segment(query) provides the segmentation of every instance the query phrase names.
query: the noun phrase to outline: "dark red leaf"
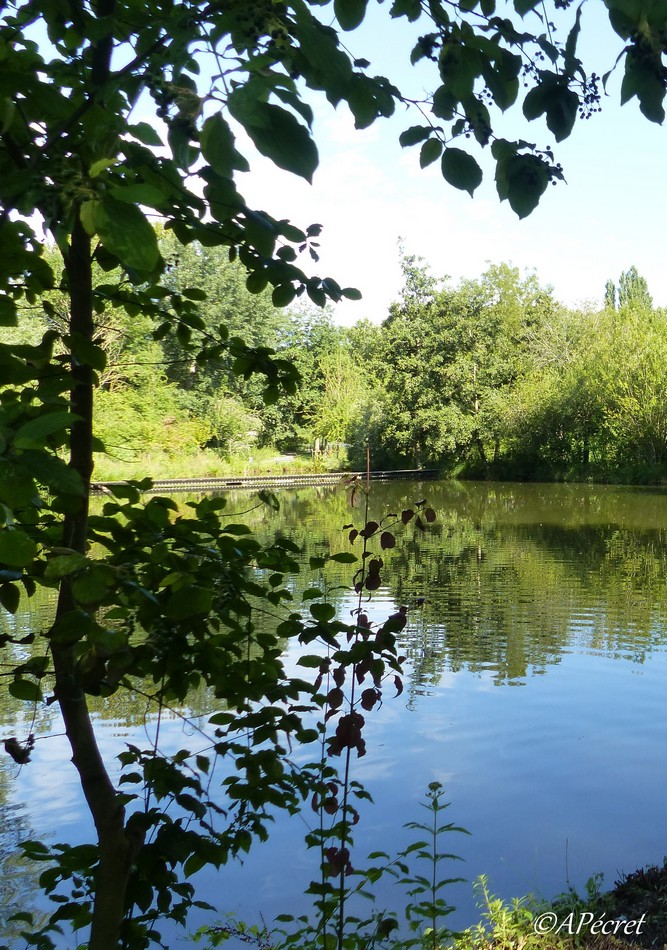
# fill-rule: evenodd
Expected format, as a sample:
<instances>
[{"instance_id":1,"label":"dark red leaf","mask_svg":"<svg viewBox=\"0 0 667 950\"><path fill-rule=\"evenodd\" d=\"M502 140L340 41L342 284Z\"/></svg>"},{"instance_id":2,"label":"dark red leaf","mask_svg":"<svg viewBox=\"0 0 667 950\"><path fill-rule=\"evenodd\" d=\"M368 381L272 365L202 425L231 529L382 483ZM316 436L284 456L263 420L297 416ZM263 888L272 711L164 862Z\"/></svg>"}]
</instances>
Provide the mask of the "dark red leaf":
<instances>
[{"instance_id":1,"label":"dark red leaf","mask_svg":"<svg viewBox=\"0 0 667 950\"><path fill-rule=\"evenodd\" d=\"M365 659L358 662L356 666L355 675L358 683L361 684L364 680L366 676L370 669L370 665L371 661L369 659Z\"/></svg>"},{"instance_id":2,"label":"dark red leaf","mask_svg":"<svg viewBox=\"0 0 667 950\"><path fill-rule=\"evenodd\" d=\"M404 525L410 521L414 515L414 511L411 509L407 509L402 512L401 516L401 520Z\"/></svg>"},{"instance_id":3,"label":"dark red leaf","mask_svg":"<svg viewBox=\"0 0 667 950\"><path fill-rule=\"evenodd\" d=\"M379 527L378 523L374 521L368 521L360 533L361 536L365 538L369 538L376 532Z\"/></svg>"},{"instance_id":4,"label":"dark red leaf","mask_svg":"<svg viewBox=\"0 0 667 950\"><path fill-rule=\"evenodd\" d=\"M396 544L396 540L394 535L390 531L386 531L381 534L380 542L382 549L394 548Z\"/></svg>"},{"instance_id":5,"label":"dark red leaf","mask_svg":"<svg viewBox=\"0 0 667 950\"><path fill-rule=\"evenodd\" d=\"M375 688L368 688L361 693L361 705L365 710L370 711L377 702L378 698L377 692Z\"/></svg>"},{"instance_id":6,"label":"dark red leaf","mask_svg":"<svg viewBox=\"0 0 667 950\"><path fill-rule=\"evenodd\" d=\"M436 515L435 511L431 508L427 508L424 512L424 516L427 522L431 523L436 520Z\"/></svg>"},{"instance_id":7,"label":"dark red leaf","mask_svg":"<svg viewBox=\"0 0 667 950\"><path fill-rule=\"evenodd\" d=\"M396 675L394 678L394 684L397 690L397 696L400 696L403 691L403 684L402 680L400 676Z\"/></svg>"},{"instance_id":8,"label":"dark red leaf","mask_svg":"<svg viewBox=\"0 0 667 950\"><path fill-rule=\"evenodd\" d=\"M381 579L379 574L375 573L369 573L366 579L365 585L367 590L373 591L378 589L381 585Z\"/></svg>"},{"instance_id":9,"label":"dark red leaf","mask_svg":"<svg viewBox=\"0 0 667 950\"><path fill-rule=\"evenodd\" d=\"M350 543L353 543L359 533L357 530L358 529L354 529L350 531L349 535L349 539Z\"/></svg>"},{"instance_id":10,"label":"dark red leaf","mask_svg":"<svg viewBox=\"0 0 667 950\"><path fill-rule=\"evenodd\" d=\"M418 516L415 521L415 527L422 531L426 530L424 523L422 521L420 516Z\"/></svg>"},{"instance_id":11,"label":"dark red leaf","mask_svg":"<svg viewBox=\"0 0 667 950\"><path fill-rule=\"evenodd\" d=\"M344 695L341 689L336 687L331 689L327 696L327 703L330 709L336 709L340 707L344 700Z\"/></svg>"}]
</instances>

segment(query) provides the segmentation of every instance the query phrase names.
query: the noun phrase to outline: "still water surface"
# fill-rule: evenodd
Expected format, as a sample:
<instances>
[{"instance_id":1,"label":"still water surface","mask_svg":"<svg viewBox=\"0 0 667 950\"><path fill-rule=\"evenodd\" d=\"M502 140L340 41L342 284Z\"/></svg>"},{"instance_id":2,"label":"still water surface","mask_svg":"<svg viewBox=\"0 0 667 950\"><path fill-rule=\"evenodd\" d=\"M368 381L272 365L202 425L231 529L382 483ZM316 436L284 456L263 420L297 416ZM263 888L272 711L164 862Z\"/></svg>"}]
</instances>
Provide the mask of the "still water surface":
<instances>
[{"instance_id":1,"label":"still water surface","mask_svg":"<svg viewBox=\"0 0 667 950\"><path fill-rule=\"evenodd\" d=\"M471 881L486 873L493 891L507 898L534 890L547 898L602 871L609 887L620 873L662 859L667 850L664 802L667 773L667 492L657 489L512 484L396 483L373 488L370 515L376 519L425 497L438 514L437 524L426 534L406 532L391 555L383 588L374 596L372 611L379 620L401 604L425 603L410 610L402 648L408 658L404 693L368 716L368 755L355 764L354 777L367 784L377 804L365 810L355 838L361 858L373 849L398 850L411 840L402 823L420 817L418 803L430 781L442 782L451 805L446 817L472 833L453 837L444 847L465 859L450 871ZM0 768L0 802L8 819L0 843L4 863L0 899L8 906L30 882L17 874L11 850L16 841L29 835L74 843L90 839L79 792L61 737L38 742L34 762L20 772L3 757ZM306 910L303 888L315 873L314 860L300 846L305 826L299 818L278 823L269 843L256 849L244 863L201 878L201 897L246 919ZM361 518L346 507L345 494L331 489L303 489L281 495L281 512L250 515L259 533L282 532L308 546L308 554L348 549L342 525ZM113 697L96 712L103 750L111 755L155 729L144 708ZM471 883L452 886L448 897L458 908L451 925L465 927L477 919ZM193 738L177 717L162 725L162 748L192 747ZM6 705L1 708L3 737L27 728L21 711ZM39 712L37 736L61 731L52 706ZM25 626L46 621L48 604L35 611L12 620ZM379 895L388 906L398 902L389 883ZM338 609L345 615L353 601L339 592ZM247 496L233 496L229 508L247 507ZM299 584L306 587L314 580L307 570Z\"/></svg>"}]
</instances>

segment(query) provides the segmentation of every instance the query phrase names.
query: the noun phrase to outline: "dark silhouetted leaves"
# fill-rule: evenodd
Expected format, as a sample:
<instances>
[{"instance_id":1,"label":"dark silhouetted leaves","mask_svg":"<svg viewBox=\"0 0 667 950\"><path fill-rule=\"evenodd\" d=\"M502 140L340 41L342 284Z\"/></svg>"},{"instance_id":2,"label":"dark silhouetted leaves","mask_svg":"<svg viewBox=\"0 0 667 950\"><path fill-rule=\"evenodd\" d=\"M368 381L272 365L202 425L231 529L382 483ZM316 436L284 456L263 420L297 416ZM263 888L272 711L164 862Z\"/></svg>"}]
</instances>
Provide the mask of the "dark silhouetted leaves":
<instances>
[{"instance_id":1,"label":"dark silhouetted leaves","mask_svg":"<svg viewBox=\"0 0 667 950\"><path fill-rule=\"evenodd\" d=\"M465 190L472 196L474 191L482 181L482 172L475 158L468 153L458 148L448 147L442 157L442 174L448 183L461 190Z\"/></svg>"},{"instance_id":2,"label":"dark silhouetted leaves","mask_svg":"<svg viewBox=\"0 0 667 950\"><path fill-rule=\"evenodd\" d=\"M368 0L334 0L334 11L340 25L343 30L348 31L355 29L363 21L365 14Z\"/></svg>"},{"instance_id":3,"label":"dark silhouetted leaves","mask_svg":"<svg viewBox=\"0 0 667 950\"><path fill-rule=\"evenodd\" d=\"M0 562L12 566L22 567L30 563L37 553L37 545L29 536L19 529L13 528L5 528L0 531Z\"/></svg>"},{"instance_id":4,"label":"dark silhouetted leaves","mask_svg":"<svg viewBox=\"0 0 667 950\"><path fill-rule=\"evenodd\" d=\"M385 549L394 548L396 544L396 540L394 535L390 531L386 531L381 534L380 541L381 546L383 550Z\"/></svg>"},{"instance_id":5,"label":"dark silhouetted leaves","mask_svg":"<svg viewBox=\"0 0 667 950\"><path fill-rule=\"evenodd\" d=\"M361 693L361 705L365 710L370 711L375 706L379 699L378 691L374 688L368 688Z\"/></svg>"}]
</instances>

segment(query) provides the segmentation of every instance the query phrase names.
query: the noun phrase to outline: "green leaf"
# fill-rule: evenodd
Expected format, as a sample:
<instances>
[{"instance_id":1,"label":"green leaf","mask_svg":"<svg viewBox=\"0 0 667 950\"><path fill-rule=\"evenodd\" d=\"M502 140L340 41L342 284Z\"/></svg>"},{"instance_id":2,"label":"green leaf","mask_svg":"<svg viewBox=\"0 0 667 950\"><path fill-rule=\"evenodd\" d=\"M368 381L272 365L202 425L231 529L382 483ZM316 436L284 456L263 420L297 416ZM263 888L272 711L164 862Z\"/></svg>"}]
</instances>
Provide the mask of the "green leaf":
<instances>
[{"instance_id":1,"label":"green leaf","mask_svg":"<svg viewBox=\"0 0 667 950\"><path fill-rule=\"evenodd\" d=\"M263 268L250 272L246 280L246 287L249 292L253 294L262 293L268 285L268 278L266 269Z\"/></svg>"},{"instance_id":2,"label":"green leaf","mask_svg":"<svg viewBox=\"0 0 667 950\"><path fill-rule=\"evenodd\" d=\"M253 247L264 257L271 257L275 247L277 232L276 225L269 216L262 212L257 212L250 209L244 209L244 227L246 238Z\"/></svg>"},{"instance_id":3,"label":"green leaf","mask_svg":"<svg viewBox=\"0 0 667 950\"><path fill-rule=\"evenodd\" d=\"M345 31L350 31L356 29L362 22L365 16L367 4L368 0L334 0L334 9L335 15L341 27Z\"/></svg>"},{"instance_id":4,"label":"green leaf","mask_svg":"<svg viewBox=\"0 0 667 950\"><path fill-rule=\"evenodd\" d=\"M442 51L439 64L441 77L449 92L460 101L473 95L475 80L482 73L483 65L483 59L478 50L458 43L448 43Z\"/></svg>"},{"instance_id":5,"label":"green leaf","mask_svg":"<svg viewBox=\"0 0 667 950\"><path fill-rule=\"evenodd\" d=\"M349 287L341 289L341 296L347 299L354 301L358 301L362 299L362 295L361 291L356 288Z\"/></svg>"},{"instance_id":6,"label":"green leaf","mask_svg":"<svg viewBox=\"0 0 667 950\"><path fill-rule=\"evenodd\" d=\"M8 691L14 698L21 700L33 702L43 702L43 697L41 690L37 684L31 681L23 679L16 679L9 684Z\"/></svg>"},{"instance_id":7,"label":"green leaf","mask_svg":"<svg viewBox=\"0 0 667 950\"><path fill-rule=\"evenodd\" d=\"M277 166L300 176L311 182L318 163L317 149L306 127L299 122L294 115L279 107L253 98L254 90L253 82L249 82L245 87L240 87L233 91L228 100L228 107L233 117L243 125L258 151L273 161Z\"/></svg>"},{"instance_id":8,"label":"green leaf","mask_svg":"<svg viewBox=\"0 0 667 950\"><path fill-rule=\"evenodd\" d=\"M65 411L45 413L27 422L18 429L14 442L15 448L35 448L35 443L42 444L47 437L57 432L68 429L79 417Z\"/></svg>"},{"instance_id":9,"label":"green leaf","mask_svg":"<svg viewBox=\"0 0 667 950\"><path fill-rule=\"evenodd\" d=\"M317 598L321 598L325 593L319 588L315 587L309 587L303 591L302 597L302 601Z\"/></svg>"},{"instance_id":10,"label":"green leaf","mask_svg":"<svg viewBox=\"0 0 667 950\"><path fill-rule=\"evenodd\" d=\"M511 53L506 50L501 50L496 62L495 69L489 61L483 61L482 68L482 74L487 86L493 97L494 101L503 112L515 103L520 86L518 78L522 63L520 56Z\"/></svg>"},{"instance_id":11,"label":"green leaf","mask_svg":"<svg viewBox=\"0 0 667 950\"><path fill-rule=\"evenodd\" d=\"M19 529L13 528L5 528L0 531L0 562L11 566L22 567L30 563L37 553L37 544L29 536Z\"/></svg>"},{"instance_id":12,"label":"green leaf","mask_svg":"<svg viewBox=\"0 0 667 950\"><path fill-rule=\"evenodd\" d=\"M262 395L263 402L267 405L275 405L279 400L281 395L281 391L277 385L270 384L263 390Z\"/></svg>"},{"instance_id":13,"label":"green leaf","mask_svg":"<svg viewBox=\"0 0 667 950\"><path fill-rule=\"evenodd\" d=\"M141 271L151 271L156 267L160 257L155 232L140 209L135 206L105 195L102 201L93 200L83 203L81 211L81 220L88 233L97 234L105 248L114 255L127 267Z\"/></svg>"},{"instance_id":14,"label":"green leaf","mask_svg":"<svg viewBox=\"0 0 667 950\"><path fill-rule=\"evenodd\" d=\"M141 183L111 187L109 194L116 200L129 204L142 204L159 209L165 202L168 199L164 192L152 185Z\"/></svg>"},{"instance_id":15,"label":"green leaf","mask_svg":"<svg viewBox=\"0 0 667 950\"><path fill-rule=\"evenodd\" d=\"M228 124L219 112L207 119L204 123L200 137L202 155L215 172L224 177L233 178L234 170L249 171L249 166L246 160L235 148L235 138Z\"/></svg>"},{"instance_id":16,"label":"green leaf","mask_svg":"<svg viewBox=\"0 0 667 950\"><path fill-rule=\"evenodd\" d=\"M435 116L450 121L454 118L454 114L458 104L458 100L445 85L437 87L432 99L432 111Z\"/></svg>"},{"instance_id":17,"label":"green leaf","mask_svg":"<svg viewBox=\"0 0 667 950\"><path fill-rule=\"evenodd\" d=\"M414 22L421 16L422 8L420 0L394 0L390 12L391 18L396 18L405 16L409 22Z\"/></svg>"},{"instance_id":18,"label":"green leaf","mask_svg":"<svg viewBox=\"0 0 667 950\"><path fill-rule=\"evenodd\" d=\"M537 156L529 154L515 156L508 161L505 174L506 178L507 197L512 208L520 218L528 216L537 206L542 195L546 189L549 181L549 175L546 165Z\"/></svg>"},{"instance_id":19,"label":"green leaf","mask_svg":"<svg viewBox=\"0 0 667 950\"><path fill-rule=\"evenodd\" d=\"M403 147L411 146L423 141L431 136L433 129L429 126L412 126L400 134L399 139L399 144Z\"/></svg>"},{"instance_id":20,"label":"green leaf","mask_svg":"<svg viewBox=\"0 0 667 950\"><path fill-rule=\"evenodd\" d=\"M420 156L419 160L421 169L431 164L441 156L443 149L443 143L438 139L433 137L425 141L420 151Z\"/></svg>"},{"instance_id":21,"label":"green leaf","mask_svg":"<svg viewBox=\"0 0 667 950\"><path fill-rule=\"evenodd\" d=\"M23 467L39 482L59 493L78 496L83 495L84 491L82 479L77 471L69 466L60 458L40 452L31 450L23 452L21 458Z\"/></svg>"},{"instance_id":22,"label":"green leaf","mask_svg":"<svg viewBox=\"0 0 667 950\"><path fill-rule=\"evenodd\" d=\"M247 535L252 533L251 529L247 525L234 523L227 525L222 529L224 533L229 534L236 536Z\"/></svg>"},{"instance_id":23,"label":"green leaf","mask_svg":"<svg viewBox=\"0 0 667 950\"><path fill-rule=\"evenodd\" d=\"M361 129L366 128L372 124L379 115L387 117L393 114L395 105L391 87L387 87L377 81L357 73L352 76L349 89L346 94L348 104L355 118L355 129Z\"/></svg>"},{"instance_id":24,"label":"green leaf","mask_svg":"<svg viewBox=\"0 0 667 950\"><path fill-rule=\"evenodd\" d=\"M351 552L341 552L329 555L329 560L334 561L340 563L345 563L349 564L354 563L358 561L358 557Z\"/></svg>"},{"instance_id":25,"label":"green leaf","mask_svg":"<svg viewBox=\"0 0 667 950\"><path fill-rule=\"evenodd\" d=\"M77 578L72 585L72 591L77 601L85 605L99 603L104 599L109 591L114 585L114 576L110 569L97 565L92 565L88 570Z\"/></svg>"},{"instance_id":26,"label":"green leaf","mask_svg":"<svg viewBox=\"0 0 667 950\"><path fill-rule=\"evenodd\" d=\"M171 596L164 613L168 618L179 621L188 619L197 615L207 614L211 610L213 597L212 592L202 587L190 586L181 589Z\"/></svg>"},{"instance_id":27,"label":"green leaf","mask_svg":"<svg viewBox=\"0 0 667 950\"><path fill-rule=\"evenodd\" d=\"M37 495L37 489L35 484L23 467L0 459L0 499L11 508L19 507L27 504Z\"/></svg>"},{"instance_id":28,"label":"green leaf","mask_svg":"<svg viewBox=\"0 0 667 950\"><path fill-rule=\"evenodd\" d=\"M303 655L297 661L297 665L307 668L318 669L322 664L322 657L315 655Z\"/></svg>"},{"instance_id":29,"label":"green leaf","mask_svg":"<svg viewBox=\"0 0 667 950\"><path fill-rule=\"evenodd\" d=\"M578 112L579 102L579 96L565 85L561 78L555 74L548 72L542 74L543 78L539 85L530 90L526 95L523 106L523 111L526 118L532 120L546 112L547 120L547 125L558 141L565 139L571 132Z\"/></svg>"},{"instance_id":30,"label":"green leaf","mask_svg":"<svg viewBox=\"0 0 667 950\"><path fill-rule=\"evenodd\" d=\"M89 170L89 176L93 178L97 177L102 172L116 164L118 160L115 158L108 157L99 159L91 163Z\"/></svg>"},{"instance_id":31,"label":"green leaf","mask_svg":"<svg viewBox=\"0 0 667 950\"><path fill-rule=\"evenodd\" d=\"M621 88L621 103L624 104L635 95L639 99L640 109L644 116L651 121L661 124L665 117L665 110L663 104L665 92L661 51L636 46L630 48L626 56L625 72Z\"/></svg>"},{"instance_id":32,"label":"green leaf","mask_svg":"<svg viewBox=\"0 0 667 950\"><path fill-rule=\"evenodd\" d=\"M86 565L87 561L85 555L78 553L73 553L66 555L60 555L49 559L44 574L47 579L59 579L77 571Z\"/></svg>"},{"instance_id":33,"label":"green leaf","mask_svg":"<svg viewBox=\"0 0 667 950\"><path fill-rule=\"evenodd\" d=\"M310 612L314 619L320 622L327 622L335 618L336 613L336 609L334 605L329 603L318 603L310 605Z\"/></svg>"},{"instance_id":34,"label":"green leaf","mask_svg":"<svg viewBox=\"0 0 667 950\"><path fill-rule=\"evenodd\" d=\"M181 292L184 297L190 300L197 301L203 301L207 299L207 295L205 291L199 288L184 288Z\"/></svg>"},{"instance_id":35,"label":"green leaf","mask_svg":"<svg viewBox=\"0 0 667 950\"><path fill-rule=\"evenodd\" d=\"M5 583L0 586L0 603L11 615L15 614L19 606L20 600L20 590L15 584L9 583Z\"/></svg>"},{"instance_id":36,"label":"green leaf","mask_svg":"<svg viewBox=\"0 0 667 950\"><path fill-rule=\"evenodd\" d=\"M465 190L472 196L474 191L482 181L482 171L474 157L461 149L450 147L444 151L441 164L443 176L448 183L461 190Z\"/></svg>"},{"instance_id":37,"label":"green leaf","mask_svg":"<svg viewBox=\"0 0 667 950\"><path fill-rule=\"evenodd\" d=\"M72 644L82 639L94 626L94 622L90 615L81 609L77 609L68 612L61 616L59 620L53 625L49 633L49 637L56 642L63 644Z\"/></svg>"},{"instance_id":38,"label":"green leaf","mask_svg":"<svg viewBox=\"0 0 667 950\"><path fill-rule=\"evenodd\" d=\"M65 337L65 341L70 347L71 351L80 363L84 363L101 372L104 370L107 364L107 356L102 347L92 342L79 333L76 333L69 336Z\"/></svg>"},{"instance_id":39,"label":"green leaf","mask_svg":"<svg viewBox=\"0 0 667 950\"><path fill-rule=\"evenodd\" d=\"M296 289L290 284L282 284L275 287L272 293L272 302L275 307L285 307L292 303L296 295Z\"/></svg>"},{"instance_id":40,"label":"green leaf","mask_svg":"<svg viewBox=\"0 0 667 950\"><path fill-rule=\"evenodd\" d=\"M17 307L15 301L4 293L0 293L0 326L17 326Z\"/></svg>"},{"instance_id":41,"label":"green leaf","mask_svg":"<svg viewBox=\"0 0 667 950\"><path fill-rule=\"evenodd\" d=\"M144 122L140 122L133 125L128 125L128 131L144 144L150 146L163 146L163 142L154 127L148 123Z\"/></svg>"},{"instance_id":42,"label":"green leaf","mask_svg":"<svg viewBox=\"0 0 667 950\"><path fill-rule=\"evenodd\" d=\"M548 127L558 143L569 136L571 132L578 113L579 103L579 98L576 93L566 87L560 86L551 98L548 107L546 121Z\"/></svg>"}]
</instances>

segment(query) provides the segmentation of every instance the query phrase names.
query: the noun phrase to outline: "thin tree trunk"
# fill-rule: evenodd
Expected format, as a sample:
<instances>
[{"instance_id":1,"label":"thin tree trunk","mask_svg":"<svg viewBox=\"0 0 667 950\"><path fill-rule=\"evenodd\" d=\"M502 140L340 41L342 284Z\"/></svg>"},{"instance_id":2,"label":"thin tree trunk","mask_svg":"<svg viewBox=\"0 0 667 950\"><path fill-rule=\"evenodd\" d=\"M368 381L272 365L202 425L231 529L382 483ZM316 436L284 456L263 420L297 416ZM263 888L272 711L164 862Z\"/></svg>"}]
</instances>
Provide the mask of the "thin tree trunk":
<instances>
[{"instance_id":1,"label":"thin tree trunk","mask_svg":"<svg viewBox=\"0 0 667 950\"><path fill-rule=\"evenodd\" d=\"M95 878L95 898L89 950L115 950L119 943L121 926L125 911L126 890L134 849L125 832L125 813L99 751L84 692L77 681L75 649L72 645L59 644L56 639L52 649L56 683L56 692L72 753L72 760L79 773L81 784L98 836L100 859ZM64 546L86 554L90 482L93 465L92 446L93 380L91 367L73 360L72 372L71 410L79 419L71 429L70 464L81 476L84 486L84 495L77 510L65 516L63 532ZM70 331L92 342L94 336L92 282L91 241L77 220L65 264L71 302ZM69 580L65 578L61 585L56 612L56 623L76 606Z\"/></svg>"},{"instance_id":2,"label":"thin tree trunk","mask_svg":"<svg viewBox=\"0 0 667 950\"><path fill-rule=\"evenodd\" d=\"M124 808L114 787L99 750L84 691L77 679L75 645L57 643L57 638L52 645L55 679L55 689L72 753L72 761L79 773L82 789L97 831L100 860L95 875L95 893L89 950L117 950L125 911L127 884L137 845L126 833ZM87 550L90 480L93 468L93 368L72 357L71 411L79 418L71 427L70 464L82 479L84 492L78 510L65 514L63 530L63 545L84 554ZM91 240L77 216L64 262L70 300L70 334L91 343L94 338L92 259ZM99 37L93 47L91 75L93 90L103 86L109 78L113 36L111 25L116 0L99 0L96 14L109 24L104 36ZM64 615L77 608L70 580L66 577L61 584L56 612L56 624Z\"/></svg>"}]
</instances>

